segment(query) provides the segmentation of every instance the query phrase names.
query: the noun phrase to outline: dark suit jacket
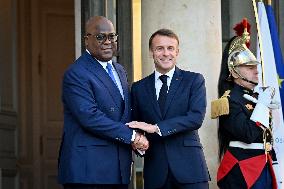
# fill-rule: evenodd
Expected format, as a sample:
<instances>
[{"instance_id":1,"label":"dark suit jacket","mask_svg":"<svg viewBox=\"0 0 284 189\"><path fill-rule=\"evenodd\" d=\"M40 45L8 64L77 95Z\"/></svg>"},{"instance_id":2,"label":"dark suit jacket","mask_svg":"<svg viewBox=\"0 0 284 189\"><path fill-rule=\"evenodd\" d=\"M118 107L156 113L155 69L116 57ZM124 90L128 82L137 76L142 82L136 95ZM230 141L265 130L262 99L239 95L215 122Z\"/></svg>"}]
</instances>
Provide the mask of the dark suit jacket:
<instances>
[{"instance_id":1,"label":"dark suit jacket","mask_svg":"<svg viewBox=\"0 0 284 189\"><path fill-rule=\"evenodd\" d=\"M68 183L103 184L129 184L132 157L131 144L132 131L123 123L130 122L130 109L128 85L125 71L121 65L114 63L113 64L120 78L125 98L123 100L118 89L101 65L86 52L82 56L77 59L75 63L70 66L64 75L63 84L63 92L62 96L64 108L64 128L62 142L59 157L59 182L63 184Z\"/></svg>"},{"instance_id":2,"label":"dark suit jacket","mask_svg":"<svg viewBox=\"0 0 284 189\"><path fill-rule=\"evenodd\" d=\"M150 142L150 146L145 155L144 174L145 188L152 188L161 187L165 181L167 176L168 170L170 168L175 178L181 183L192 183L208 181L209 177L208 171L197 130L201 127L205 115L206 107L206 93L204 79L201 74L181 70L176 67L169 90L166 102L164 115L161 114L157 100L155 90L155 78L154 73L147 77L133 84L132 88L133 112L134 120L143 121L149 123L158 125L162 134L162 138L157 134L148 134L147 136Z\"/></svg>"}]
</instances>

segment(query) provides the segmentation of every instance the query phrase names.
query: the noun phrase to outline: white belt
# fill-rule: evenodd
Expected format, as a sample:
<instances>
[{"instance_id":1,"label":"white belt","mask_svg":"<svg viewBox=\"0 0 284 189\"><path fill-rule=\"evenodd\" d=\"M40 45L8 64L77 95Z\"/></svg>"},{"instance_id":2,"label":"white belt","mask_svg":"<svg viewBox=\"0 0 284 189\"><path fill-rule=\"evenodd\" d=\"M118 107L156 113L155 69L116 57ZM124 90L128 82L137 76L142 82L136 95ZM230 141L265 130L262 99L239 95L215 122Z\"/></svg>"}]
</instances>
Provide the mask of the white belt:
<instances>
[{"instance_id":1,"label":"white belt","mask_svg":"<svg viewBox=\"0 0 284 189\"><path fill-rule=\"evenodd\" d=\"M244 149L260 149L264 150L264 144L262 143L252 143L248 144L243 142L237 141L230 141L229 146L232 147L236 147Z\"/></svg>"}]
</instances>

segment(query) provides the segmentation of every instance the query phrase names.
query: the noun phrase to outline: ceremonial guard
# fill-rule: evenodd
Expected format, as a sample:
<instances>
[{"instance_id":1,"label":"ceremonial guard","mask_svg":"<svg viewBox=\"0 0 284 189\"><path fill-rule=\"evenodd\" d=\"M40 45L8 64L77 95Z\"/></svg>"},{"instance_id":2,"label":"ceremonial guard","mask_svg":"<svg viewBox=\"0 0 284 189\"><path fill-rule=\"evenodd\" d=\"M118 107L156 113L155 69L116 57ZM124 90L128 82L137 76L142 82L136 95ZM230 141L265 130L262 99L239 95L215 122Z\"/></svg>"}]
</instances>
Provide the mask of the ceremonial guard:
<instances>
[{"instance_id":1,"label":"ceremonial guard","mask_svg":"<svg viewBox=\"0 0 284 189\"><path fill-rule=\"evenodd\" d=\"M225 47L222 58L222 63L218 86L219 99L212 102L211 105L212 110L211 113L212 118L219 118L219 126L218 131L220 164L217 174L217 183L220 189L276 189L276 181L272 165L272 160L276 157L272 146L273 144L271 118L271 110L279 107L274 100L274 88L270 87L263 87L259 88L258 93L254 93L254 89L258 84L258 76L257 65L260 64L256 59L252 52L248 49L247 45L250 39L246 20L245 20L235 27L240 35L233 37Z\"/></svg>"}]
</instances>

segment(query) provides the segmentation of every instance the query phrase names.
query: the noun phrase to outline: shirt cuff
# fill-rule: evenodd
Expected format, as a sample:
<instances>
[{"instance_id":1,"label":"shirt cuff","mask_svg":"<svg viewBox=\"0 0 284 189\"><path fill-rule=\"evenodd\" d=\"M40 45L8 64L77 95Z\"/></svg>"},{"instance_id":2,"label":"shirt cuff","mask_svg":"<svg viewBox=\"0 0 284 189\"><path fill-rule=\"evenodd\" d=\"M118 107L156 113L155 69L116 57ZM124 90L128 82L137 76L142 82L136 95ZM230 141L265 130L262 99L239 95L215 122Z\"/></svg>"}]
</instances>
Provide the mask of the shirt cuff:
<instances>
[{"instance_id":1,"label":"shirt cuff","mask_svg":"<svg viewBox=\"0 0 284 189\"><path fill-rule=\"evenodd\" d=\"M155 124L156 129L157 129L156 133L160 136L162 136L162 134L157 124Z\"/></svg>"},{"instance_id":2,"label":"shirt cuff","mask_svg":"<svg viewBox=\"0 0 284 189\"><path fill-rule=\"evenodd\" d=\"M144 151L137 149L137 151L141 156L145 155L145 151Z\"/></svg>"},{"instance_id":3,"label":"shirt cuff","mask_svg":"<svg viewBox=\"0 0 284 189\"><path fill-rule=\"evenodd\" d=\"M131 142L134 142L135 138L136 132L134 129L133 132L131 139Z\"/></svg>"}]
</instances>

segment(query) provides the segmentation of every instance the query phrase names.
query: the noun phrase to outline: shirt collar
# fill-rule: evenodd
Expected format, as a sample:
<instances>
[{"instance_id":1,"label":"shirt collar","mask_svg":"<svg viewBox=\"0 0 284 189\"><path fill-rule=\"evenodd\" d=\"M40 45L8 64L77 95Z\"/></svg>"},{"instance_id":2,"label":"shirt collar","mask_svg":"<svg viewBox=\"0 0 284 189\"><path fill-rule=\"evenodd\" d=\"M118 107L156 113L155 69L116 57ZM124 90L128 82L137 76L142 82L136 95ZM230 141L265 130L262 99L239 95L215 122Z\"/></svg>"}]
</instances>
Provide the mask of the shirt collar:
<instances>
[{"instance_id":1,"label":"shirt collar","mask_svg":"<svg viewBox=\"0 0 284 189\"><path fill-rule=\"evenodd\" d=\"M172 78L175 71L175 67L176 69L175 65L174 68L173 68L165 74L162 74L155 69L154 74L155 72L155 81L157 81L161 75L166 75L171 79Z\"/></svg>"},{"instance_id":2,"label":"shirt collar","mask_svg":"<svg viewBox=\"0 0 284 189\"><path fill-rule=\"evenodd\" d=\"M113 68L112 61L113 60L106 61L108 62L101 61L92 56L95 60L96 60L102 65L105 70L106 70L107 64L108 63L110 63L112 66ZM86 48L87 53L89 53L91 55L90 51L87 49Z\"/></svg>"}]
</instances>

